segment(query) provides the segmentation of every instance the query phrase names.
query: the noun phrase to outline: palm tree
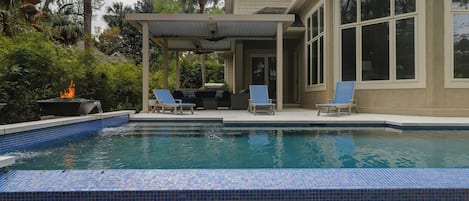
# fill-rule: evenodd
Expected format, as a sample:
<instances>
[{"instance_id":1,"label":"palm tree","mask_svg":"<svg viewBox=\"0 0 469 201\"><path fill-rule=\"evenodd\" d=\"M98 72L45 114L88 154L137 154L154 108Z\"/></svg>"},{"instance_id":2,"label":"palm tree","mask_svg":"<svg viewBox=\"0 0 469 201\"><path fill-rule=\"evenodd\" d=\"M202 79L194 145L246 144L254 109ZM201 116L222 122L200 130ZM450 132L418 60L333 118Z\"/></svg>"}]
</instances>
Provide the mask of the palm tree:
<instances>
[{"instance_id":1,"label":"palm tree","mask_svg":"<svg viewBox=\"0 0 469 201\"><path fill-rule=\"evenodd\" d=\"M104 20L106 21L109 27L117 27L122 28L124 23L125 15L127 13L132 12L132 8L128 6L124 6L122 2L114 2L111 7L107 7L107 12L108 14L103 16Z\"/></svg>"},{"instance_id":2,"label":"palm tree","mask_svg":"<svg viewBox=\"0 0 469 201\"><path fill-rule=\"evenodd\" d=\"M75 14L74 7L73 3L68 3L63 5L59 4L59 8L56 14L52 15L50 19L52 26L56 34L54 37L57 40L62 43L71 45L76 43L80 39L83 34L83 26L81 21L74 19L73 16Z\"/></svg>"}]
</instances>

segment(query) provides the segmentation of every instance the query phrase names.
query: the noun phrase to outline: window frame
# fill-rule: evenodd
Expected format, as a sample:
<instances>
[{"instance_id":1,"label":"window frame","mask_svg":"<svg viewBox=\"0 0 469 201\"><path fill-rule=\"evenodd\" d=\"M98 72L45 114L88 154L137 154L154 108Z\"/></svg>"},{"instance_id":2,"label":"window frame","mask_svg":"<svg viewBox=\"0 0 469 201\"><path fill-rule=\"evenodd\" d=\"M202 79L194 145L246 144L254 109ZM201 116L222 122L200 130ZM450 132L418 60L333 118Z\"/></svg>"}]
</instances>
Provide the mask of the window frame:
<instances>
[{"instance_id":1,"label":"window frame","mask_svg":"<svg viewBox=\"0 0 469 201\"><path fill-rule=\"evenodd\" d=\"M326 55L326 47L324 44L326 41L327 34L326 34L328 26L325 21L327 13L327 9L326 4L324 0L320 0L308 13L305 17L304 21L306 25L305 27L306 29L304 38L305 40L304 46L305 50L304 52L305 58L305 64L305 72L304 81L305 91L321 91L326 90L326 84L327 80L326 75L326 62L327 64ZM313 51L309 51L310 53L308 58L308 47L317 41L317 64L318 66L316 74L318 83L316 84L311 84L307 81L313 81L312 76L313 72L312 63L313 59L312 55ZM313 14L317 12L318 14L318 34L313 38L313 31L308 31L312 28L307 26L310 24L312 27L313 23L312 22ZM320 48L321 46L320 41L322 37L323 44L322 53L323 51L322 60L322 73L323 81L321 84L320 81L321 76L320 73L321 69ZM322 21L322 34L320 31L321 19ZM322 19L319 12L322 6Z\"/></svg>"},{"instance_id":2,"label":"window frame","mask_svg":"<svg viewBox=\"0 0 469 201\"><path fill-rule=\"evenodd\" d=\"M444 42L445 42L444 47L445 56L444 63L445 61L444 74L444 80L445 88L469 88L469 78L454 78L454 42L453 38L454 28L453 30L454 24L454 18L453 20L455 14L465 14L469 15L469 9L452 9L452 0L446 0L444 6L445 11L444 18L444 33L445 37Z\"/></svg>"},{"instance_id":3,"label":"window frame","mask_svg":"<svg viewBox=\"0 0 469 201\"><path fill-rule=\"evenodd\" d=\"M334 46L335 48L334 54L338 59L334 60L335 64L334 65L335 69L334 78L337 82L342 80L342 29L355 28L356 30L356 88L359 89L388 89L411 88L426 88L425 42L425 0L415 0L416 4L415 12L395 15L395 0L390 0L390 16L362 21L361 18L361 0L357 0L357 18L356 22L344 24L341 24L341 0L336 0L334 7L335 28L334 37L336 42ZM372 80L364 81L362 78L362 27L369 25L378 24L378 23L389 22L389 80ZM396 21L410 18L414 18L414 42L415 62L414 67L415 79L397 79L396 62L396 34Z\"/></svg>"}]
</instances>

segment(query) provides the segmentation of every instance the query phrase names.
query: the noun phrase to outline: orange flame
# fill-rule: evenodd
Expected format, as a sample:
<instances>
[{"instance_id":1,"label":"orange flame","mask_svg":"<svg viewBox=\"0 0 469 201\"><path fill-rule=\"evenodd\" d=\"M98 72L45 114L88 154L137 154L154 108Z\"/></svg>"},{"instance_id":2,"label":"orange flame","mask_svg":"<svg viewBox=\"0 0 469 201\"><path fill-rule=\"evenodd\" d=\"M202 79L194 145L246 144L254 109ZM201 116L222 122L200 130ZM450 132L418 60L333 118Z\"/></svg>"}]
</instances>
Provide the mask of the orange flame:
<instances>
[{"instance_id":1,"label":"orange flame","mask_svg":"<svg viewBox=\"0 0 469 201\"><path fill-rule=\"evenodd\" d=\"M62 92L60 92L60 98L75 98L75 85L73 81L73 79L70 83L70 86Z\"/></svg>"}]
</instances>

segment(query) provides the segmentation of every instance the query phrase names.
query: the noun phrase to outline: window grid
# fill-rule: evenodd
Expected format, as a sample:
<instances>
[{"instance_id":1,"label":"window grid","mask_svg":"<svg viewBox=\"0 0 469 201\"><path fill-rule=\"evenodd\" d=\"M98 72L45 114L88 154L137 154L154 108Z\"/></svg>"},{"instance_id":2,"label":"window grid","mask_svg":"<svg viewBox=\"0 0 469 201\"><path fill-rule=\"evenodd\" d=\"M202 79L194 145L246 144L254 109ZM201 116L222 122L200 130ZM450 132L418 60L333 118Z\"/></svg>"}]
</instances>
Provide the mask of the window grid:
<instances>
[{"instance_id":1,"label":"window grid","mask_svg":"<svg viewBox=\"0 0 469 201\"><path fill-rule=\"evenodd\" d=\"M455 16L460 16L464 15L469 17L469 3L466 3L466 8L456 7L453 5L458 3L452 0L450 8L450 15L451 23L449 23L450 28L451 32L451 39L450 46L450 57L451 62L449 76L451 81L458 82L465 82L469 81L469 75L466 70L469 66L460 63L464 59L457 61L456 57L457 51L456 50L457 46L463 47L460 43L456 44L455 38L456 34L455 25ZM467 40L465 34L459 34ZM457 69L456 66L463 66ZM465 52L467 51L462 51Z\"/></svg>"},{"instance_id":2,"label":"window grid","mask_svg":"<svg viewBox=\"0 0 469 201\"><path fill-rule=\"evenodd\" d=\"M324 18L325 14L324 3L320 3L315 10L314 8L313 11L307 18L307 32L305 48L307 48L306 54L307 54L306 58L307 62L306 68L306 87L313 87L325 84L324 83L324 48L324 33L325 27ZM317 22L313 22L314 18L316 18ZM313 49L313 45L315 46L316 50ZM317 55L313 55L314 52Z\"/></svg>"},{"instance_id":3,"label":"window grid","mask_svg":"<svg viewBox=\"0 0 469 201\"><path fill-rule=\"evenodd\" d=\"M361 0L357 0L356 3L357 10L356 13L356 22L342 24L342 22L339 22L339 38L343 38L342 37L343 30L352 28L356 28L356 81L363 82L369 82L367 81L363 81L362 76L362 34L362 28L366 26L374 25L382 23L389 23L389 80L378 80L381 81L398 81L396 74L397 69L396 68L396 21L402 20L409 19L413 18L414 24L413 31L414 29L414 42L416 44L416 40L417 18L416 20L417 12L417 1L415 1L415 8L414 12L404 13L396 15L395 0L390 0L390 12L389 16L374 19L366 20L362 21L361 16ZM417 59L418 58L414 57L414 79L399 79L402 80L416 80L417 73L416 66ZM414 49L414 55L417 55L417 49L415 47ZM340 72L342 72L342 64L340 64ZM340 59L342 62L342 52L340 55ZM338 73L341 75L340 79L342 80L342 73ZM341 8L339 8L340 12L341 14ZM342 44L342 41L339 43Z\"/></svg>"}]
</instances>

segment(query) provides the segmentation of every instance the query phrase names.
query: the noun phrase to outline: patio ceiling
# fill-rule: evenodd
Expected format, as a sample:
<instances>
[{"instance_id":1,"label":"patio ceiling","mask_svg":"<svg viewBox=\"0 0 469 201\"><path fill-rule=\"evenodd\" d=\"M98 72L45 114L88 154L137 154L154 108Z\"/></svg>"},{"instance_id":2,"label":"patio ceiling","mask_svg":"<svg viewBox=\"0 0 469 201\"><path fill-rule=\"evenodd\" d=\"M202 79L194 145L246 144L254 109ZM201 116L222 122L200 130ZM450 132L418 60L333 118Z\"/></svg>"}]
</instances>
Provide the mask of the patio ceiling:
<instances>
[{"instance_id":1,"label":"patio ceiling","mask_svg":"<svg viewBox=\"0 0 469 201\"><path fill-rule=\"evenodd\" d=\"M243 15L221 14L217 15L199 14L138 14L132 13L126 15L126 20L130 22L133 26L142 31L143 23L148 23L150 38L161 46L167 45L168 50L186 50L203 52L214 51L224 51L231 50L232 39L275 39L277 32L277 24L282 23L285 31L295 20L294 15L284 14L263 14Z\"/></svg>"}]
</instances>

